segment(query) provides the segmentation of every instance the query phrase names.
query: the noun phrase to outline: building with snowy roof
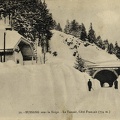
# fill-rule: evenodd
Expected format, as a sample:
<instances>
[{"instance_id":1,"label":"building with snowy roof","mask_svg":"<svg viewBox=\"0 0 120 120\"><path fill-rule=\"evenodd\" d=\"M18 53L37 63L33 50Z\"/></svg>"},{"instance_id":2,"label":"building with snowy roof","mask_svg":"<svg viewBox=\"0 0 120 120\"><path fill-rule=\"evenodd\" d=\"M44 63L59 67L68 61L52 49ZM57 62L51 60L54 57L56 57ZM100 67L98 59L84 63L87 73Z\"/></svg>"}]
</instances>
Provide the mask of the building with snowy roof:
<instances>
[{"instance_id":1,"label":"building with snowy roof","mask_svg":"<svg viewBox=\"0 0 120 120\"><path fill-rule=\"evenodd\" d=\"M35 63L35 56L33 48L31 42L26 39L22 36L16 31L10 30L2 30L4 29L0 30L0 62L5 62L9 60L13 60L15 63L24 65L25 64L31 64Z\"/></svg>"}]
</instances>

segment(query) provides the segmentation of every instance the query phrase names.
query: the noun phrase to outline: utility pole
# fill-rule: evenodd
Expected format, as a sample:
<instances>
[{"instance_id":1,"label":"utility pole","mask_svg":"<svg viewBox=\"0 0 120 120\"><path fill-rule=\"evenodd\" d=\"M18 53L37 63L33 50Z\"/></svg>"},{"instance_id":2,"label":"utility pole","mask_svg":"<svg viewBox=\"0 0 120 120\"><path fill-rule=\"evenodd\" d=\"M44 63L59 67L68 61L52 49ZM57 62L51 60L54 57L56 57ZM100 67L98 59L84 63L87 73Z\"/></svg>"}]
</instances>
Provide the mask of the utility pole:
<instances>
[{"instance_id":1,"label":"utility pole","mask_svg":"<svg viewBox=\"0 0 120 120\"><path fill-rule=\"evenodd\" d=\"M36 64L38 61L38 40L37 38L35 43L36 45L35 44L36 47Z\"/></svg>"},{"instance_id":2,"label":"utility pole","mask_svg":"<svg viewBox=\"0 0 120 120\"><path fill-rule=\"evenodd\" d=\"M44 65L45 63L46 59L45 61L46 49L46 38L44 34L43 37L43 55Z\"/></svg>"},{"instance_id":3,"label":"utility pole","mask_svg":"<svg viewBox=\"0 0 120 120\"><path fill-rule=\"evenodd\" d=\"M11 24L10 19L11 21L10 14L10 0L9 1L9 6L8 4L9 10L9 26Z\"/></svg>"},{"instance_id":4,"label":"utility pole","mask_svg":"<svg viewBox=\"0 0 120 120\"><path fill-rule=\"evenodd\" d=\"M5 61L5 51L6 39L6 33L4 31L4 63Z\"/></svg>"}]
</instances>

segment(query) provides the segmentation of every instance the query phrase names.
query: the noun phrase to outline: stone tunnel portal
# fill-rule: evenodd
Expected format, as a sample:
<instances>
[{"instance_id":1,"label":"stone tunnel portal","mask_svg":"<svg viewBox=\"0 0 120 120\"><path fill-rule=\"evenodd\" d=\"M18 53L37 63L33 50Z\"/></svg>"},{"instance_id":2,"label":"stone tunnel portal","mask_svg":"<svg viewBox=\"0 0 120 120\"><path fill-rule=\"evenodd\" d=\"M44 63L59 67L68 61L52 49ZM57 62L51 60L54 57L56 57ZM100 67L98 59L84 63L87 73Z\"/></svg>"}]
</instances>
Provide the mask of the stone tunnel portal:
<instances>
[{"instance_id":1,"label":"stone tunnel portal","mask_svg":"<svg viewBox=\"0 0 120 120\"><path fill-rule=\"evenodd\" d=\"M113 82L118 78L118 75L115 70L111 70L105 69L107 70L101 70L97 71L93 74L93 78L94 78L100 81L100 84L102 88L104 85L104 83L108 83L111 88L113 86Z\"/></svg>"}]
</instances>

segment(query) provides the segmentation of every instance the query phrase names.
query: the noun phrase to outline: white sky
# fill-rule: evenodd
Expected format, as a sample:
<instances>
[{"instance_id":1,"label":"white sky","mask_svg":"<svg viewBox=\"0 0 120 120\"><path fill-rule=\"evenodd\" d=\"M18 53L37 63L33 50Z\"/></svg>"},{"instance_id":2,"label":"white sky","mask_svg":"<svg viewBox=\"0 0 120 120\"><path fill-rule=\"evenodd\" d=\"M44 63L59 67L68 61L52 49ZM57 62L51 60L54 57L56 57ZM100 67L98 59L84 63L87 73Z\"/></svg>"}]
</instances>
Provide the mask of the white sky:
<instances>
[{"instance_id":1,"label":"white sky","mask_svg":"<svg viewBox=\"0 0 120 120\"><path fill-rule=\"evenodd\" d=\"M80 23L84 23L86 27L87 31L88 31L91 21L93 23L93 27L96 32L96 36L101 35L104 41L104 39L108 39L110 42L115 43L117 40L120 46L120 1L118 0L46 0L46 1L48 8L53 15L53 18L58 22L60 22L63 28L66 23L66 19L71 20L75 19Z\"/></svg>"}]
</instances>

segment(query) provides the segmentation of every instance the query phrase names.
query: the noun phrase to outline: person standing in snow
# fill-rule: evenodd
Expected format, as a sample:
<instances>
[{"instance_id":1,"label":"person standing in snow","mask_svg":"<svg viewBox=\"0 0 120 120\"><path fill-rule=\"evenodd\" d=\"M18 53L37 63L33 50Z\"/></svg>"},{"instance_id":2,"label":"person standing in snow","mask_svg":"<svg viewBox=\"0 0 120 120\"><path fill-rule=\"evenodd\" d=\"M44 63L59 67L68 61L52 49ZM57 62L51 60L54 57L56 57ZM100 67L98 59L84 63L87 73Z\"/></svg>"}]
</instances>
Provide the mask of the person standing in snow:
<instances>
[{"instance_id":1,"label":"person standing in snow","mask_svg":"<svg viewBox=\"0 0 120 120\"><path fill-rule=\"evenodd\" d=\"M89 78L88 85L88 90L91 91L92 87L92 83Z\"/></svg>"},{"instance_id":2,"label":"person standing in snow","mask_svg":"<svg viewBox=\"0 0 120 120\"><path fill-rule=\"evenodd\" d=\"M118 89L118 81L116 79L114 82L114 88L117 89Z\"/></svg>"}]
</instances>

